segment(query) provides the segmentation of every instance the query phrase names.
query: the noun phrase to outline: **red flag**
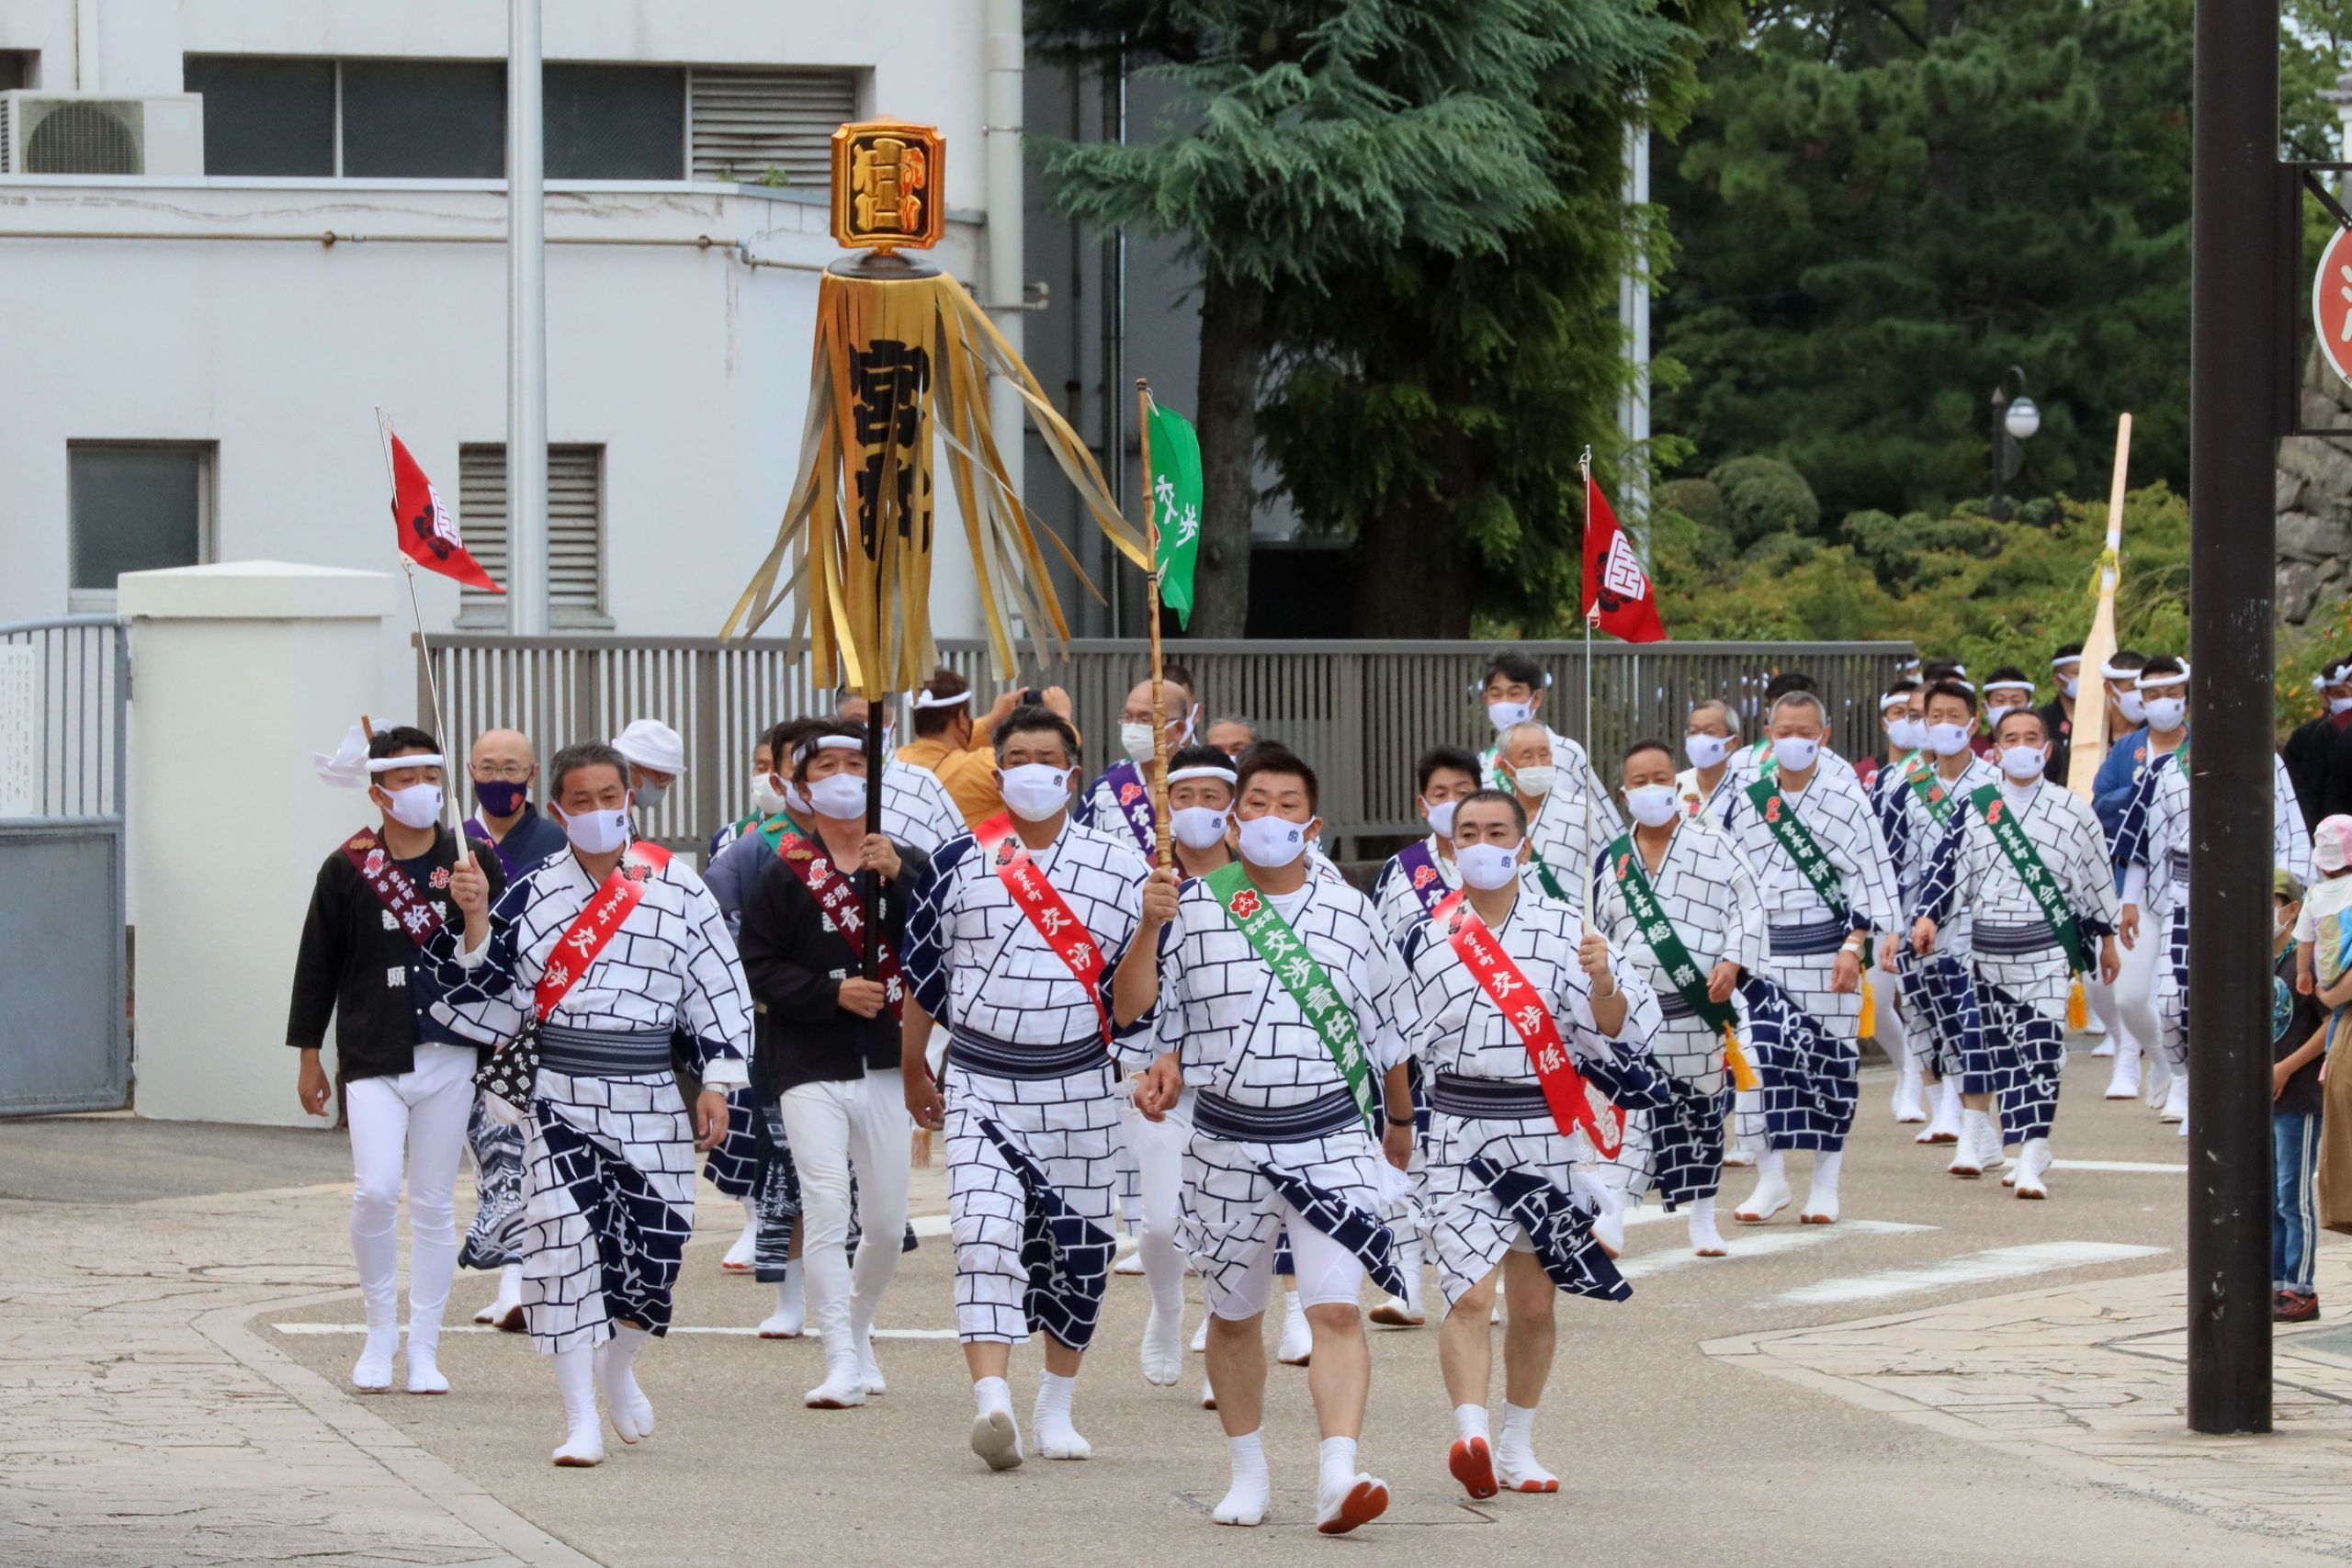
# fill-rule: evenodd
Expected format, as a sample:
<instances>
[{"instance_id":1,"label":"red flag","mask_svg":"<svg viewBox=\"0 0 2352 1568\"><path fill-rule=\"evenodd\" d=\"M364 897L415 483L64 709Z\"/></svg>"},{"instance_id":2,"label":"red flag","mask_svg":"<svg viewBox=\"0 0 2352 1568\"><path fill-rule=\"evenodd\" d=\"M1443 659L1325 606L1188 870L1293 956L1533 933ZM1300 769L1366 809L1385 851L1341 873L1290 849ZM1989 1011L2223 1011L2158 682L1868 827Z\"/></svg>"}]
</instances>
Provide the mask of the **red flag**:
<instances>
[{"instance_id":1,"label":"red flag","mask_svg":"<svg viewBox=\"0 0 2352 1568\"><path fill-rule=\"evenodd\" d=\"M394 434L390 439L395 493L392 502L399 549L412 561L468 585L498 593L504 592L463 547L458 526L435 490L405 446Z\"/></svg>"},{"instance_id":2,"label":"red flag","mask_svg":"<svg viewBox=\"0 0 2352 1568\"><path fill-rule=\"evenodd\" d=\"M1618 523L1608 502L1588 473L1586 477L1587 510L1583 565L1583 601L1586 617L1592 625L1631 643L1667 640L1667 634L1658 615L1654 590L1630 542Z\"/></svg>"}]
</instances>

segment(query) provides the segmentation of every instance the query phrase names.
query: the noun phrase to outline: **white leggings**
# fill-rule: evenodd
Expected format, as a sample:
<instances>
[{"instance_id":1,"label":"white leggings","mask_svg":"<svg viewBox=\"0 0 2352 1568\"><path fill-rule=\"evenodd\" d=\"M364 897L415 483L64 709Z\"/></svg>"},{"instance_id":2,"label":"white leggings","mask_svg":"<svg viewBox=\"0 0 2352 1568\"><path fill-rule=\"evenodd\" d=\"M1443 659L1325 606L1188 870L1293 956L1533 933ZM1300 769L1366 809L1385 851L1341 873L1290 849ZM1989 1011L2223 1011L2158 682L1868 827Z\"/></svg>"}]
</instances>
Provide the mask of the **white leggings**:
<instances>
[{"instance_id":1,"label":"white leggings","mask_svg":"<svg viewBox=\"0 0 2352 1568\"><path fill-rule=\"evenodd\" d=\"M1244 1272L1222 1269L1204 1273L1208 1307L1215 1316L1230 1321L1246 1321L1264 1312L1272 1299L1274 1258L1281 1231L1287 1228L1301 1306L1308 1308L1327 1304L1360 1304L1365 1269L1357 1255L1306 1221L1283 1199L1274 1200L1281 1223L1271 1232Z\"/></svg>"},{"instance_id":2,"label":"white leggings","mask_svg":"<svg viewBox=\"0 0 2352 1568\"><path fill-rule=\"evenodd\" d=\"M796 1086L783 1094L780 1110L801 1188L803 1235L802 1260L808 1308L830 1357L854 1350L872 1323L881 1298L899 1264L909 1201L911 1120L906 1110L901 1070L867 1071L859 1080L815 1082ZM854 1168L862 1232L854 1267L846 1256Z\"/></svg>"},{"instance_id":3,"label":"white leggings","mask_svg":"<svg viewBox=\"0 0 2352 1568\"><path fill-rule=\"evenodd\" d=\"M2162 915L2143 909L2136 947L2119 946L2121 963L2119 976L2111 989L2114 1006L2124 1041L2131 1043L2143 1058L2152 1055L2164 1041L2156 1011L2159 964L2165 962L2169 925Z\"/></svg>"},{"instance_id":4,"label":"white leggings","mask_svg":"<svg viewBox=\"0 0 2352 1568\"><path fill-rule=\"evenodd\" d=\"M349 1081L345 1094L354 1166L355 1189L350 1232L369 1329L382 1331L397 1325L397 1211L405 1170L411 1231L411 1329L422 1323L436 1334L454 1275L458 1250L454 1191L474 1096L475 1051L467 1047L421 1043L411 1073Z\"/></svg>"}]
</instances>

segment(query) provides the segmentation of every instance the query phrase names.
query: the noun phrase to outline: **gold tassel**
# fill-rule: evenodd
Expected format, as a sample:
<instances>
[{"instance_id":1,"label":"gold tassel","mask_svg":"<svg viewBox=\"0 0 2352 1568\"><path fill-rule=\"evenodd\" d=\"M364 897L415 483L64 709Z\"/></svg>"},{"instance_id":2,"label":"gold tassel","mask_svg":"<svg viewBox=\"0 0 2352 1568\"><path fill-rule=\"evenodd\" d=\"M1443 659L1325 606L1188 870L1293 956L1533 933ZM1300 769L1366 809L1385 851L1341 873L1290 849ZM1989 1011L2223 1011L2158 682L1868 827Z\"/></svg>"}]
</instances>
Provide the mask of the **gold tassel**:
<instances>
[{"instance_id":1,"label":"gold tassel","mask_svg":"<svg viewBox=\"0 0 2352 1568\"><path fill-rule=\"evenodd\" d=\"M1867 973L1860 981L1861 1005L1857 1038L1875 1038L1875 992Z\"/></svg>"},{"instance_id":2,"label":"gold tassel","mask_svg":"<svg viewBox=\"0 0 2352 1568\"><path fill-rule=\"evenodd\" d=\"M2069 1031L2078 1032L2086 1029L2088 1021L2086 991L2083 977L2078 975L2072 981L2066 1009L2066 1026Z\"/></svg>"},{"instance_id":3,"label":"gold tassel","mask_svg":"<svg viewBox=\"0 0 2352 1568\"><path fill-rule=\"evenodd\" d=\"M988 376L1009 379L1093 523L1140 569L1150 570L1143 538L1124 518L1091 454L957 279L901 261L896 276L871 264L844 263L821 276L809 400L795 482L774 543L727 619L722 637L753 633L790 600L794 642L806 632L817 680L844 682L869 697L913 688L938 661L929 614L934 539L933 434L944 446L947 473L966 530L992 665L1001 680L1015 676L1014 622L1025 625L1040 661L1069 634L1037 536L1043 533L1091 592L1093 587L1065 544L1031 514L1013 488L989 417Z\"/></svg>"},{"instance_id":4,"label":"gold tassel","mask_svg":"<svg viewBox=\"0 0 2352 1568\"><path fill-rule=\"evenodd\" d=\"M1727 1066L1736 1089L1742 1092L1751 1092L1760 1088L1760 1080L1732 1028L1726 1024L1723 1034Z\"/></svg>"}]
</instances>

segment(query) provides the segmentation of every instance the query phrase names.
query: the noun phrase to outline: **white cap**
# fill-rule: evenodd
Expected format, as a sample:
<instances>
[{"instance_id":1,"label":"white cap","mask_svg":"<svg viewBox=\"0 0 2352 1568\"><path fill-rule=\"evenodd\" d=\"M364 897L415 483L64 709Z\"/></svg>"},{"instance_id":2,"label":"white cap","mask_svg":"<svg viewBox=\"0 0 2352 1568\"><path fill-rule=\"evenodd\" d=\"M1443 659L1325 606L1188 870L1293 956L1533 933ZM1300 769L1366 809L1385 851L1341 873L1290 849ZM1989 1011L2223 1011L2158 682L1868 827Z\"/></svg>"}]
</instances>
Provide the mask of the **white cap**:
<instances>
[{"instance_id":1,"label":"white cap","mask_svg":"<svg viewBox=\"0 0 2352 1568\"><path fill-rule=\"evenodd\" d=\"M685 772L683 740L676 731L657 719L642 718L631 721L611 743L630 762L652 772L673 776Z\"/></svg>"}]
</instances>

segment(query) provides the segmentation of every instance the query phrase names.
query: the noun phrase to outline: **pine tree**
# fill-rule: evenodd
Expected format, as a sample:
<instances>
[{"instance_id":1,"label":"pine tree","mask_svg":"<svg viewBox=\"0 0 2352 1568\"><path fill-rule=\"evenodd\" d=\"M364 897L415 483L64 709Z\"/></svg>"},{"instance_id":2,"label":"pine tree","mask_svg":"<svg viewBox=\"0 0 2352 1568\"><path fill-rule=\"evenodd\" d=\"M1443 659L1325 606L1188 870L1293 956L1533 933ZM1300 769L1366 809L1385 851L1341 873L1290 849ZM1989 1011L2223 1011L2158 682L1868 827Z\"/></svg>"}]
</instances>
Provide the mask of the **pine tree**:
<instances>
[{"instance_id":1,"label":"pine tree","mask_svg":"<svg viewBox=\"0 0 2352 1568\"><path fill-rule=\"evenodd\" d=\"M1194 635L1239 636L1245 624L1261 389L1279 342L1276 297L1338 296L1407 251L1432 260L1494 253L1561 206L1560 158L1534 86L1565 65L1582 30L1569 22L1592 8L1637 9L1636 0L1612 0L1606 8L1568 0L1032 0L1028 17L1032 43L1045 55L1117 51L1182 89L1182 104L1153 137L1121 144L1056 144L1043 156L1060 211L1080 220L1177 237L1203 276L1199 410L1204 496Z\"/></svg>"}]
</instances>

